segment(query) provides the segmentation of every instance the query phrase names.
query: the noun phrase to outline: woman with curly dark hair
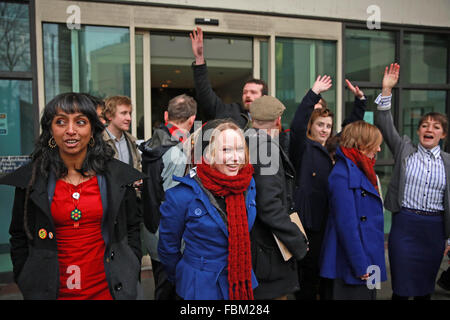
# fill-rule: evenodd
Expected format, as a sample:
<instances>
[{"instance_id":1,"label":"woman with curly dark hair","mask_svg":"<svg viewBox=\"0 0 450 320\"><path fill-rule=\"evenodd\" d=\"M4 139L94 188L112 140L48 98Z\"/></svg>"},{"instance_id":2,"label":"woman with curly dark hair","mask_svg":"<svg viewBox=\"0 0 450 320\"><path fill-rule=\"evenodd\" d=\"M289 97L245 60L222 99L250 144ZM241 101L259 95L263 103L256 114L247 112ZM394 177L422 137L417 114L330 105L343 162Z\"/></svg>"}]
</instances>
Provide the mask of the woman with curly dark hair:
<instances>
[{"instance_id":1,"label":"woman with curly dark hair","mask_svg":"<svg viewBox=\"0 0 450 320\"><path fill-rule=\"evenodd\" d=\"M65 93L57 96L46 105L41 120L41 133L31 157L31 163L0 179L0 184L16 186L10 233L11 254L14 277L25 299L137 299L140 289L140 262L139 221L136 208L136 195L132 186L133 182L142 178L141 173L113 158L113 151L102 139L103 126L97 115L95 106L88 95L77 93Z\"/></svg>"}]
</instances>

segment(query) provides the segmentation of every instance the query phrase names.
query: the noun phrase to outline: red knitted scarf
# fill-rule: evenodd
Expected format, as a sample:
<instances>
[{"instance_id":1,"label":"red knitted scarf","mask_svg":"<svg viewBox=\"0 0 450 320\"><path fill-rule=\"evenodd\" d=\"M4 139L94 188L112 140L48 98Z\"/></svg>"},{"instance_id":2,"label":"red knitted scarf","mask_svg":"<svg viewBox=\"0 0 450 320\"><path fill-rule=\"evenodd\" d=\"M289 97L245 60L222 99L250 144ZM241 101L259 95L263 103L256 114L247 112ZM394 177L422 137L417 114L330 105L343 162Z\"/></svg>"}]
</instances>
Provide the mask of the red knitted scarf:
<instances>
[{"instance_id":1,"label":"red knitted scarf","mask_svg":"<svg viewBox=\"0 0 450 320\"><path fill-rule=\"evenodd\" d=\"M242 168L236 176L226 176L202 161L197 167L197 174L205 188L209 190L215 195L225 197L226 207L228 222L228 266L229 300L254 300L251 282L251 269L252 271L250 240L248 229L247 213L244 195L244 191L248 189L254 171L253 166L249 164Z\"/></svg>"},{"instance_id":2,"label":"red knitted scarf","mask_svg":"<svg viewBox=\"0 0 450 320\"><path fill-rule=\"evenodd\" d=\"M363 154L356 148L346 148L341 145L341 149L345 156L358 166L358 168L362 170L365 174L371 183L379 193L378 185L377 184L377 180L374 168L375 163L376 159L371 159Z\"/></svg>"}]
</instances>

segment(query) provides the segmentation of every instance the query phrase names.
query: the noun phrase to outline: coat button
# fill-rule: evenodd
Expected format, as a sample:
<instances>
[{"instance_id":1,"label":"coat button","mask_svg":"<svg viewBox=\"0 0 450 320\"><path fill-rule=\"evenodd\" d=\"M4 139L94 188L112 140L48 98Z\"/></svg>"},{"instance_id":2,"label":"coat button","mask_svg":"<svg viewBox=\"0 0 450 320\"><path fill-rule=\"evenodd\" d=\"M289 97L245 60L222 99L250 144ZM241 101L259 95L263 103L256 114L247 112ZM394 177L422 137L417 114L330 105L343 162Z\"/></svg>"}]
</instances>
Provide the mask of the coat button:
<instances>
[{"instance_id":1,"label":"coat button","mask_svg":"<svg viewBox=\"0 0 450 320\"><path fill-rule=\"evenodd\" d=\"M122 285L123 284L119 283L115 285L114 290L117 291L121 291L122 289Z\"/></svg>"},{"instance_id":2,"label":"coat button","mask_svg":"<svg viewBox=\"0 0 450 320\"><path fill-rule=\"evenodd\" d=\"M364 198L366 196L366 192L363 190L361 193L361 194Z\"/></svg>"},{"instance_id":3,"label":"coat button","mask_svg":"<svg viewBox=\"0 0 450 320\"><path fill-rule=\"evenodd\" d=\"M367 217L365 216L361 216L360 219L362 222L366 221L367 219Z\"/></svg>"},{"instance_id":4,"label":"coat button","mask_svg":"<svg viewBox=\"0 0 450 320\"><path fill-rule=\"evenodd\" d=\"M112 251L110 256L111 260L114 260L114 255L115 255L114 251Z\"/></svg>"},{"instance_id":5,"label":"coat button","mask_svg":"<svg viewBox=\"0 0 450 320\"><path fill-rule=\"evenodd\" d=\"M312 176L316 176L316 172L314 172L313 171Z\"/></svg>"}]
</instances>

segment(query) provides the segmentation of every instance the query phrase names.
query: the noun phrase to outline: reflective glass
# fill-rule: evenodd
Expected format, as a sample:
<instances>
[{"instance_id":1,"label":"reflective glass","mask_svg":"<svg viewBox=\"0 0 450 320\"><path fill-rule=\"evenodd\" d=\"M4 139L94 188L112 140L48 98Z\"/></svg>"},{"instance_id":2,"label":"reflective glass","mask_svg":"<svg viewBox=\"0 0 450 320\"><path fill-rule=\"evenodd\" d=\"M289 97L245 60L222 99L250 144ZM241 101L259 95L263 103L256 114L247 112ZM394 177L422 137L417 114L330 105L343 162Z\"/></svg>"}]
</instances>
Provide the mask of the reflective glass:
<instances>
[{"instance_id":1,"label":"reflective glass","mask_svg":"<svg viewBox=\"0 0 450 320\"><path fill-rule=\"evenodd\" d=\"M422 90L403 90L402 93L401 100L403 116L403 124L402 133L409 136L415 144L419 144L417 133L416 133L420 119L425 114L431 112L439 112L445 114L446 112L445 108L446 104L446 91Z\"/></svg>"},{"instance_id":2,"label":"reflective glass","mask_svg":"<svg viewBox=\"0 0 450 320\"><path fill-rule=\"evenodd\" d=\"M282 101L286 107L282 120L284 127L288 128L297 108L303 97L312 86L318 75L330 75L333 80L333 87L321 95L327 102L328 108L335 112L336 108L336 42L332 41L305 39L277 38L275 50L276 76L276 97Z\"/></svg>"},{"instance_id":3,"label":"reflective glass","mask_svg":"<svg viewBox=\"0 0 450 320\"><path fill-rule=\"evenodd\" d=\"M345 29L345 76L351 81L355 81L380 82L385 68L389 64L395 61L395 32L372 30Z\"/></svg>"},{"instance_id":4,"label":"reflective glass","mask_svg":"<svg viewBox=\"0 0 450 320\"><path fill-rule=\"evenodd\" d=\"M360 88L364 93L367 99L366 104L366 110L364 120L372 124L375 124L376 105L374 101L380 92L380 89ZM345 117L349 116L354 106L354 102L355 96L351 91L346 88L345 93ZM377 155L377 159L382 160L392 159L392 154L384 141L381 146L381 151ZM398 109L394 106L391 110L391 112L396 112L394 111ZM358 84L352 82L353 86Z\"/></svg>"},{"instance_id":5,"label":"reflective glass","mask_svg":"<svg viewBox=\"0 0 450 320\"><path fill-rule=\"evenodd\" d=\"M268 85L269 81L268 70L269 61L268 56L269 58L268 49L268 41L260 41L260 79L265 81Z\"/></svg>"},{"instance_id":6,"label":"reflective glass","mask_svg":"<svg viewBox=\"0 0 450 320\"><path fill-rule=\"evenodd\" d=\"M409 33L404 33L404 59L401 66L402 73L401 77L403 82L410 83L442 84L447 82L448 50L450 37L448 35Z\"/></svg>"},{"instance_id":7,"label":"reflective glass","mask_svg":"<svg viewBox=\"0 0 450 320\"><path fill-rule=\"evenodd\" d=\"M135 53L136 75L136 105L135 107L137 123L137 139L145 139L144 120L144 98L143 75L143 34L136 34L135 39Z\"/></svg>"},{"instance_id":8,"label":"reflective glass","mask_svg":"<svg viewBox=\"0 0 450 320\"><path fill-rule=\"evenodd\" d=\"M130 50L129 29L124 28L89 26L81 26L80 30L67 28L66 24L52 24L44 23L43 28L44 56L45 86L46 102L50 100L58 94L66 92L86 92L101 98L112 95L121 95L130 96Z\"/></svg>"},{"instance_id":9,"label":"reflective glass","mask_svg":"<svg viewBox=\"0 0 450 320\"><path fill-rule=\"evenodd\" d=\"M0 3L0 71L21 71L26 72L31 71L30 44L29 21L29 15L28 4L10 3Z\"/></svg>"}]
</instances>

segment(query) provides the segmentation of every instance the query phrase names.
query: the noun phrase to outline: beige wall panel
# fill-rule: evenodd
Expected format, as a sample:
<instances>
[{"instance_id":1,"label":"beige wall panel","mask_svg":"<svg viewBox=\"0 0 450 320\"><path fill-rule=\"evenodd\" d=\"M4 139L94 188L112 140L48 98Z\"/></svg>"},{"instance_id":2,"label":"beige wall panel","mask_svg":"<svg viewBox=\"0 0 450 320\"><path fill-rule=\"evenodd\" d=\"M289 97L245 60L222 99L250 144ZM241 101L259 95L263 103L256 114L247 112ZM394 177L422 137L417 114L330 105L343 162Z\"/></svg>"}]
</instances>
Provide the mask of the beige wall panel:
<instances>
[{"instance_id":1,"label":"beige wall panel","mask_svg":"<svg viewBox=\"0 0 450 320\"><path fill-rule=\"evenodd\" d=\"M317 0L313 1L305 0L280 0L276 1L270 0L184 0L139 0L139 2L145 2L157 4L165 4L215 9L224 9L248 11L304 16L321 18L344 19L356 20L364 22L370 15L366 9L371 5L378 5L381 10L381 23L392 23L446 27L450 27L450 1L446 0L379 0L375 1L371 0ZM133 2L136 0L123 0Z\"/></svg>"}]
</instances>

